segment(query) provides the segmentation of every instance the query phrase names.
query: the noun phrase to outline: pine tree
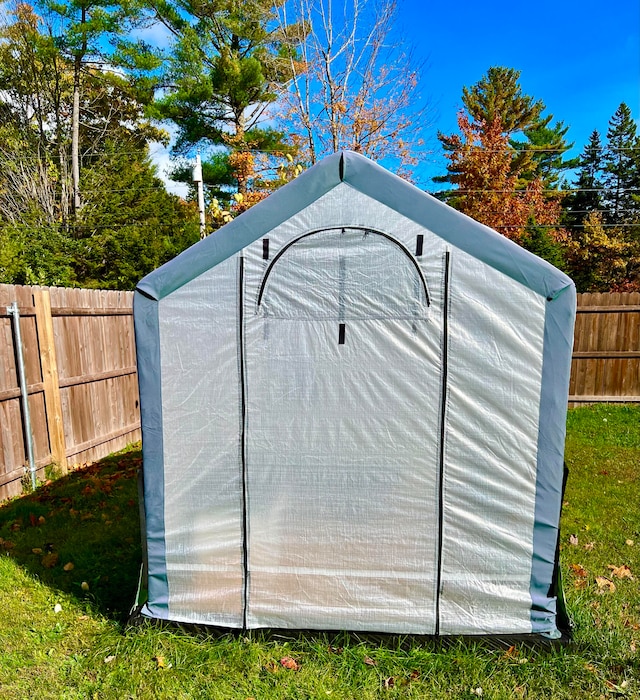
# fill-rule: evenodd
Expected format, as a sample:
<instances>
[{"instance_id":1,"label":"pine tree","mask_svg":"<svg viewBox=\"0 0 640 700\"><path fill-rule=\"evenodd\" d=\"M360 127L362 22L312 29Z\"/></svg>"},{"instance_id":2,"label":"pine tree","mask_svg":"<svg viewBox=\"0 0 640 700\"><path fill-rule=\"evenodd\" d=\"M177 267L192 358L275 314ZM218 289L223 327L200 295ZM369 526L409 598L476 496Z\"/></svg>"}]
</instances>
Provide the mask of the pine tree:
<instances>
[{"instance_id":1,"label":"pine tree","mask_svg":"<svg viewBox=\"0 0 640 700\"><path fill-rule=\"evenodd\" d=\"M562 161L562 154L569 146L564 140L567 129L561 122L549 128L551 117L542 117L543 103L523 94L518 82L519 72L512 69L493 67L475 86L463 89L463 101L468 111L457 115L460 134L438 135L449 161L448 174L434 180L453 184L458 188L446 192L446 199L455 207L517 242L525 240L528 226L533 222L547 231L550 243L563 237L558 227L561 211L558 194L547 191L557 179L557 170L568 165ZM529 142L517 142L514 137L517 133L529 136ZM539 245L542 252L542 240L531 241L531 245Z\"/></svg>"},{"instance_id":2,"label":"pine tree","mask_svg":"<svg viewBox=\"0 0 640 700\"><path fill-rule=\"evenodd\" d=\"M177 38L165 79L168 86L164 95L155 105L156 115L174 122L179 130L175 153L187 155L197 146L216 149L209 164L204 163L203 172L206 184L222 189L233 180L238 192L245 195L254 187L259 176L256 157L260 152L285 153L293 149L284 142L284 135L265 124L269 108L277 100L278 92L289 77L288 56L292 49L287 28L279 28L275 22L274 5L280 5L284 0L274 3L269 0L215 0L206 4L190 0L170 0L158 6L159 16ZM220 146L225 154L220 156Z\"/></svg>"},{"instance_id":3,"label":"pine tree","mask_svg":"<svg viewBox=\"0 0 640 700\"><path fill-rule=\"evenodd\" d=\"M576 166L576 161L563 159L563 154L572 148L573 144L566 141L567 127L561 121L551 125L553 115L542 116L546 106L543 102L523 93L519 82L520 72L512 68L491 67L478 83L470 87L464 87L462 100L471 122L479 128L492 129L496 126L508 139L511 150L511 173L517 176L519 188L525 188L529 182L540 179L546 189L556 188L560 181L560 173ZM456 173L451 162L447 168L449 174L434 178L435 182L455 182ZM450 145L445 135L438 134L446 154L449 158Z\"/></svg>"},{"instance_id":4,"label":"pine tree","mask_svg":"<svg viewBox=\"0 0 640 700\"><path fill-rule=\"evenodd\" d=\"M607 210L606 219L610 224L627 224L636 222L640 216L640 140L637 135L635 123L631 115L631 109L623 102L610 120L604 157L604 170L603 181L606 191L605 205Z\"/></svg>"},{"instance_id":5,"label":"pine tree","mask_svg":"<svg viewBox=\"0 0 640 700\"><path fill-rule=\"evenodd\" d=\"M474 121L490 124L498 117L503 132L510 136L517 132L521 132L538 123L545 108L544 103L540 100L535 100L530 96L523 94L519 81L520 71L510 68L493 66L489 68L486 75L471 87L463 87L462 101L467 111Z\"/></svg>"},{"instance_id":6,"label":"pine tree","mask_svg":"<svg viewBox=\"0 0 640 700\"><path fill-rule=\"evenodd\" d=\"M566 224L572 227L581 226L584 220L590 213L601 211L603 206L602 183L603 165L603 148L599 132L594 130L579 159L577 174L577 178L573 185L575 190L565 201L565 218Z\"/></svg>"}]
</instances>

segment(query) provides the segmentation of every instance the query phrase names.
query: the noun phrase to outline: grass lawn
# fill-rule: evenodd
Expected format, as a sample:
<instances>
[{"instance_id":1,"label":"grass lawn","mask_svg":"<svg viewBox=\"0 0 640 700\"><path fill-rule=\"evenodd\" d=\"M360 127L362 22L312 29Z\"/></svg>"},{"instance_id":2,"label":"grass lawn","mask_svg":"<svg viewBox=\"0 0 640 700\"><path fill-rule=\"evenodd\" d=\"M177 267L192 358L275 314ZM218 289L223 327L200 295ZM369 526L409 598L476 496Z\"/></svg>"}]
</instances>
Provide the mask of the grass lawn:
<instances>
[{"instance_id":1,"label":"grass lawn","mask_svg":"<svg viewBox=\"0 0 640 700\"><path fill-rule=\"evenodd\" d=\"M284 634L240 636L197 636L175 629L150 626L127 628L125 623L137 586L140 557L136 472L141 461L138 449L118 454L39 488L35 493L3 504L0 509L0 692L1 700L168 698L273 699L464 698L640 698L640 506L640 407L601 406L571 410L568 420L567 457L570 473L563 512L561 549L562 571L569 612L575 623L574 640L568 647L536 650L523 645L507 649L480 642L457 641L445 646L413 638L366 639L356 635L316 633L297 638Z\"/></svg>"}]
</instances>

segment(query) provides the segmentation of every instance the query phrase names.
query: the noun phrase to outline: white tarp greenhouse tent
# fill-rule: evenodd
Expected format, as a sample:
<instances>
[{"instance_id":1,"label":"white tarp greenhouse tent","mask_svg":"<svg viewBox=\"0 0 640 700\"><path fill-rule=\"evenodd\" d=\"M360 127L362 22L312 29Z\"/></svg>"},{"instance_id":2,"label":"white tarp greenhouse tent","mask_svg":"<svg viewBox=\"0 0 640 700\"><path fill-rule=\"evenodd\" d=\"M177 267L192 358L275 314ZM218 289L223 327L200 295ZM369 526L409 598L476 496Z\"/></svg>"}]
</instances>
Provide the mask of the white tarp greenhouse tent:
<instances>
[{"instance_id":1,"label":"white tarp greenhouse tent","mask_svg":"<svg viewBox=\"0 0 640 700\"><path fill-rule=\"evenodd\" d=\"M141 612L148 617L237 628L337 629L442 635L531 633L559 637L556 556L563 476L565 423L576 294L571 280L552 266L355 153L334 154L141 281L134 300L142 417L148 599Z\"/></svg>"}]
</instances>

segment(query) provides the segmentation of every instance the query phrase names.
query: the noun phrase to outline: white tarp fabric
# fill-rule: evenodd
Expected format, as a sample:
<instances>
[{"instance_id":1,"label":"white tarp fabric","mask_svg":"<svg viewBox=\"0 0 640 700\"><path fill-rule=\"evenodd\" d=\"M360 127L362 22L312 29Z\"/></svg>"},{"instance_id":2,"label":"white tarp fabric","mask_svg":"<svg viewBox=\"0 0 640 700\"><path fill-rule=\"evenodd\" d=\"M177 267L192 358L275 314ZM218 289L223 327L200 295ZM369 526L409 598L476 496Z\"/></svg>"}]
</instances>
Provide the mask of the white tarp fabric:
<instances>
[{"instance_id":1,"label":"white tarp fabric","mask_svg":"<svg viewBox=\"0 0 640 700\"><path fill-rule=\"evenodd\" d=\"M172 620L244 628L342 629L425 634L501 634L538 632L555 637L555 598L550 599L544 623L532 622L539 447L548 299L414 219L347 183L339 182L229 255L153 300L143 282L137 295L136 324L140 365L159 355L159 368L140 367L144 441L157 428L161 445L145 463L145 480L159 479L163 490L146 485L149 550L158 564L145 614ZM145 396L161 396L161 411L145 413ZM151 305L158 305L150 333L144 323Z\"/></svg>"}]
</instances>

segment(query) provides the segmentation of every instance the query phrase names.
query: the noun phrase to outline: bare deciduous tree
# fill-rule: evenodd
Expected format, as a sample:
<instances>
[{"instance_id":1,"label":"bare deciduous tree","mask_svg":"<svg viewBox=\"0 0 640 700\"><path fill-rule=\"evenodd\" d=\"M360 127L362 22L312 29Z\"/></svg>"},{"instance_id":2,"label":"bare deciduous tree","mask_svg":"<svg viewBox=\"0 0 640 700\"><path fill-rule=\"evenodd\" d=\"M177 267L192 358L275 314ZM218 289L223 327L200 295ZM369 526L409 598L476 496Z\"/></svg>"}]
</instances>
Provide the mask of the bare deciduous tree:
<instances>
[{"instance_id":1,"label":"bare deciduous tree","mask_svg":"<svg viewBox=\"0 0 640 700\"><path fill-rule=\"evenodd\" d=\"M402 174L408 175L423 145L422 136L428 120L428 106L419 93L422 65L416 61L410 48L394 36L394 24L397 18L397 0L291 0L279 9L281 26L297 26L301 33L297 55L290 57L293 79L285 96L286 117L306 159L311 163L328 153L347 148L376 159L385 159Z\"/></svg>"}]
</instances>

